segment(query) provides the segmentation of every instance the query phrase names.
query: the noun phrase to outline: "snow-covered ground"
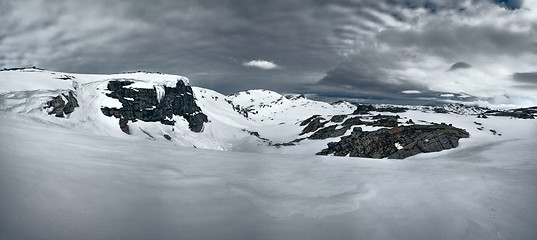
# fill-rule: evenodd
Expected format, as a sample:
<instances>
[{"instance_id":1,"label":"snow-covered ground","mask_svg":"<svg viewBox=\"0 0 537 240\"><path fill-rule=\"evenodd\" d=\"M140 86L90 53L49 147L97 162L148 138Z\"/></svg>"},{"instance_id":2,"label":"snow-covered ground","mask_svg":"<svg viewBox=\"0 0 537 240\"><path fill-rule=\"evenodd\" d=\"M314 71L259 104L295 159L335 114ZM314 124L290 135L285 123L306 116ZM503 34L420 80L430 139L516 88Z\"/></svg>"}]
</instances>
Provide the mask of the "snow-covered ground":
<instances>
[{"instance_id":1,"label":"snow-covered ground","mask_svg":"<svg viewBox=\"0 0 537 240\"><path fill-rule=\"evenodd\" d=\"M424 124L445 122L467 130L471 136L467 139L461 139L459 147L435 153L420 154L403 160L370 159L313 155L335 138L324 140L304 140L297 146L276 148L242 130L254 131L275 142L287 142L296 138L302 129L300 121L317 113L328 119L333 115L353 112L351 105L332 105L296 97L287 98L270 91L254 90L227 97L208 89L193 87L198 104L209 120L202 133L193 133L178 117L171 143L163 138L149 139L141 130L157 134L172 134L171 127L156 123L131 123L132 135L125 134L119 129L117 119L104 116L99 110L101 106L114 103L104 95L107 78L136 79L138 85L149 88L165 85L177 80L189 81L177 76L140 73L120 75L73 75L77 81L59 80L52 77L66 74L41 71L36 71L23 76L20 72L0 72L0 226L0 239L537 239L537 121L496 117L478 119L475 115L441 114L416 109L399 114L403 122L409 119ZM45 101L65 90L75 90L81 106L66 118L55 118L42 108ZM257 112L246 118L232 109L238 105ZM192 148L190 143L204 148Z\"/></svg>"},{"instance_id":2,"label":"snow-covered ground","mask_svg":"<svg viewBox=\"0 0 537 240\"><path fill-rule=\"evenodd\" d=\"M514 125L513 130L524 129L520 138L502 142L473 142L452 150L415 156L404 160L380 160L302 155L240 153L170 146L158 142L132 138L117 138L79 132L55 125L47 125L30 120L2 115L0 121L0 239L325 239L535 239L537 234L537 169L535 127L527 122Z\"/></svg>"}]
</instances>

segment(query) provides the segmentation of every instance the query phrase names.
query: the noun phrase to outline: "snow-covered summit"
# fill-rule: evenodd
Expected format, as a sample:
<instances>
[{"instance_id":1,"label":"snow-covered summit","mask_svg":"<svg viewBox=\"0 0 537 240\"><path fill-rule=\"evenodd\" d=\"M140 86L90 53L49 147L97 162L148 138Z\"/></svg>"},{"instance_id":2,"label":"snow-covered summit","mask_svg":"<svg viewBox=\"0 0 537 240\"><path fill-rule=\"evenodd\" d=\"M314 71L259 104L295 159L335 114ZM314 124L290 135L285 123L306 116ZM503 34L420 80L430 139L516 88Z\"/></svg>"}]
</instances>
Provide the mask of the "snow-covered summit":
<instances>
[{"instance_id":1,"label":"snow-covered summit","mask_svg":"<svg viewBox=\"0 0 537 240\"><path fill-rule=\"evenodd\" d=\"M46 90L69 89L73 90L77 85L110 80L113 79L130 79L136 81L132 87L146 88L151 88L154 86L174 86L177 81L183 81L186 85L190 84L189 78L183 76L157 73L144 72L140 72L113 74L81 74L57 72L33 68L20 68L22 69L10 70L9 69L0 71L0 80L2 84L0 86L0 92L22 91L35 90Z\"/></svg>"}]
</instances>

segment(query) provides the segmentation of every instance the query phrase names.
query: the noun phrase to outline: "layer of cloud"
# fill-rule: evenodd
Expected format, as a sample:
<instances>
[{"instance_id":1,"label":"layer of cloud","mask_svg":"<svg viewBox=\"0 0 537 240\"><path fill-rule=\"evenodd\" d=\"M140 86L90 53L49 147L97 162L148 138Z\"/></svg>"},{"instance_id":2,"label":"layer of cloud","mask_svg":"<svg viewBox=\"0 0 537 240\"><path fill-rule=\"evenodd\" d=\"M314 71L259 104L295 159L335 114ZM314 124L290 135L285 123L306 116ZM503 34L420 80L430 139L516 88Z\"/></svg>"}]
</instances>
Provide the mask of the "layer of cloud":
<instances>
[{"instance_id":1,"label":"layer of cloud","mask_svg":"<svg viewBox=\"0 0 537 240\"><path fill-rule=\"evenodd\" d=\"M268 70L280 68L280 66L279 66L273 62L264 60L257 59L259 60L253 60L246 62L243 63L243 66L250 67L258 68L264 70Z\"/></svg>"},{"instance_id":2,"label":"layer of cloud","mask_svg":"<svg viewBox=\"0 0 537 240\"><path fill-rule=\"evenodd\" d=\"M428 0L370 0L354 1L280 0L257 2L241 1L175 0L160 0L155 3L141 0L128 1L29 0L24 3L0 0L0 67L36 66L59 71L89 73L110 73L138 70L158 71L189 76L194 85L211 88L226 93L253 88L264 88L285 92L315 93L319 96L355 97L400 101L413 101L440 98L437 93L456 94L463 92L482 99L490 99L494 96L515 95L529 98L495 98L510 101L533 98L535 89L520 86L533 84L517 80L516 73L532 73L537 65L537 0L456 0L450 1ZM263 71L263 75L254 67L244 67L244 63L235 59L255 59L260 56L279 65L278 71ZM460 71L445 71L462 59L473 67ZM268 62L250 64L274 69ZM421 94L403 94L404 90L418 90Z\"/></svg>"}]
</instances>

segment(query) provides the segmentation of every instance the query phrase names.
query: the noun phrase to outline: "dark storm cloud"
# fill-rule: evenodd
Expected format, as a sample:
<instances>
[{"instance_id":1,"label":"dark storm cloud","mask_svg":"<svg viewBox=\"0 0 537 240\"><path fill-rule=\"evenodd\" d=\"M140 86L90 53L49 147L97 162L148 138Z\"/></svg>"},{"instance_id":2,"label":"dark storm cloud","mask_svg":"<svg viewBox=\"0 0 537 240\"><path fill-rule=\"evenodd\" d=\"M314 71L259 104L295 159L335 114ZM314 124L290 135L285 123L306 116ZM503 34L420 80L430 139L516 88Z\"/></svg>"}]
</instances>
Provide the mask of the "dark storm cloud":
<instances>
[{"instance_id":1,"label":"dark storm cloud","mask_svg":"<svg viewBox=\"0 0 537 240\"><path fill-rule=\"evenodd\" d=\"M525 72L521 73L517 73L513 74L513 79L518 82L524 83L537 84L537 72Z\"/></svg>"},{"instance_id":2,"label":"dark storm cloud","mask_svg":"<svg viewBox=\"0 0 537 240\"><path fill-rule=\"evenodd\" d=\"M464 62L458 62L454 64L447 70L449 71L453 71L459 69L467 69L473 67L469 64Z\"/></svg>"},{"instance_id":3,"label":"dark storm cloud","mask_svg":"<svg viewBox=\"0 0 537 240\"><path fill-rule=\"evenodd\" d=\"M378 36L378 40L391 46L400 47L414 47L432 54L446 57L453 58L462 53L483 54L520 54L537 50L531 39L536 34L529 32L520 32L509 29L500 28L492 25L475 27L466 25L444 26L440 22L434 24L422 30L404 30L392 29L381 32Z\"/></svg>"}]
</instances>

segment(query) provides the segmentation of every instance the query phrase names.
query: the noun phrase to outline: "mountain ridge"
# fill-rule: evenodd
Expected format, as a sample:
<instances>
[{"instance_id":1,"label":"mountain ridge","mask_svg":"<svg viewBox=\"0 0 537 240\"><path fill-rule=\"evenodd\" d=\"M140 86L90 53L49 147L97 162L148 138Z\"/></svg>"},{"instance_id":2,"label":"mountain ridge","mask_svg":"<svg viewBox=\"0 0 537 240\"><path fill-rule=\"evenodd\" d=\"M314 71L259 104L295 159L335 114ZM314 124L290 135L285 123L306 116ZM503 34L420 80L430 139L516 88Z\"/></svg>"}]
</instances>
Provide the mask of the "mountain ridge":
<instances>
[{"instance_id":1,"label":"mountain ridge","mask_svg":"<svg viewBox=\"0 0 537 240\"><path fill-rule=\"evenodd\" d=\"M238 92L227 96L209 89L191 86L188 77L158 73L139 72L105 75L78 74L55 72L34 68L0 71L0 79L4 85L0 88L0 109L5 114L28 114L41 121L58 124L99 134L120 137L128 136L156 141L170 142L174 145L229 151L287 153L298 154L311 154L320 153L331 143L340 141L356 132L355 126L366 132L374 133L384 128L391 129L397 127L413 130L412 125L435 125L441 123L435 120L446 118L447 124L454 123L453 129L473 130L455 135L460 137L483 136L483 129L475 128L472 119L489 115L532 118L537 111L521 110L525 115L495 111L484 108L450 104L441 107L355 104L343 101L331 104L307 99L304 95L283 95L270 90L256 89ZM458 138L447 142L456 142L417 152L440 151L458 146ZM379 145L379 149L388 147L392 153L401 149L395 147L396 142L389 142L389 146ZM354 155L350 156L371 157L386 157L389 155ZM50 114L64 119L51 119ZM316 120L303 124L306 119ZM460 121L459 116L464 116L464 121Z\"/></svg>"}]
</instances>

